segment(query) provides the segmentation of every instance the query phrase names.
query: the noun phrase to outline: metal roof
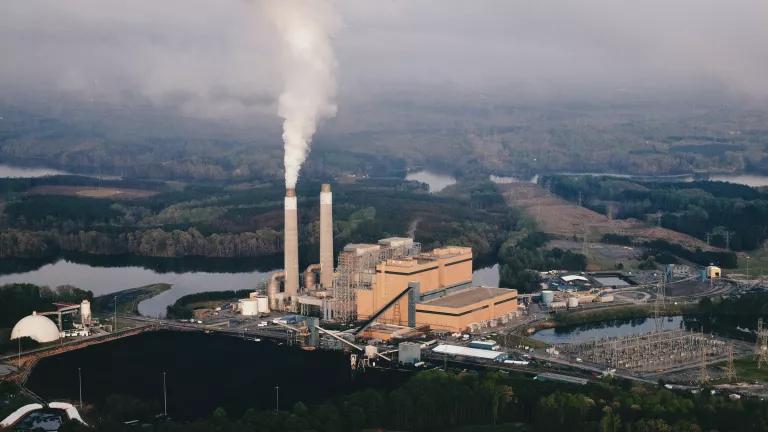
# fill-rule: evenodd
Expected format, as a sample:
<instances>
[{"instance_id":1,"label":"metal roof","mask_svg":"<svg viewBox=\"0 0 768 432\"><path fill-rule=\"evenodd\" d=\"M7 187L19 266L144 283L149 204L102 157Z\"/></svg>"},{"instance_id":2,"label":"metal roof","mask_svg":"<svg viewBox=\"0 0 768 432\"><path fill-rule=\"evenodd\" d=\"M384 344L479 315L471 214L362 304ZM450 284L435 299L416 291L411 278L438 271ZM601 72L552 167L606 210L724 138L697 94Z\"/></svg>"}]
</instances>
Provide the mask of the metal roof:
<instances>
[{"instance_id":1,"label":"metal roof","mask_svg":"<svg viewBox=\"0 0 768 432\"><path fill-rule=\"evenodd\" d=\"M433 298L422 303L422 304L431 306L452 307L465 307L483 301L495 298L500 296L509 294L516 295L516 291L508 289L502 288L474 287L454 292L442 297Z\"/></svg>"},{"instance_id":2,"label":"metal roof","mask_svg":"<svg viewBox=\"0 0 768 432\"><path fill-rule=\"evenodd\" d=\"M501 351L495 351L484 349L471 348L462 346L448 345L439 345L431 351L443 354L456 355L491 360L496 360L500 358L505 358L507 354Z\"/></svg>"},{"instance_id":3,"label":"metal roof","mask_svg":"<svg viewBox=\"0 0 768 432\"><path fill-rule=\"evenodd\" d=\"M590 280L586 278L586 277L578 275L565 275L560 278L566 282L571 282L576 280L588 282Z\"/></svg>"}]
</instances>

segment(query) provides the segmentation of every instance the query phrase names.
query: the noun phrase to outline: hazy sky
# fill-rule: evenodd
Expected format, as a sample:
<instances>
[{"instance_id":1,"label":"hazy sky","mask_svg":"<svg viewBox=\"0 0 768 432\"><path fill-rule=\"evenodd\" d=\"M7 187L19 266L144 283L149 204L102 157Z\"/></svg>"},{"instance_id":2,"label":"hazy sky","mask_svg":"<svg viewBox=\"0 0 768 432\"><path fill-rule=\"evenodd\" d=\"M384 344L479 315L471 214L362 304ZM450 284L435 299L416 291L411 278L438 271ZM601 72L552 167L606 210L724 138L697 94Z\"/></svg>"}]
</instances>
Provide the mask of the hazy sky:
<instances>
[{"instance_id":1,"label":"hazy sky","mask_svg":"<svg viewBox=\"0 0 768 432\"><path fill-rule=\"evenodd\" d=\"M453 90L461 94L517 94L529 97L576 94L592 96L638 89L651 94L681 87L760 97L768 96L768 2L764 0L576 0L339 0L334 3L341 25L333 40L338 62L339 110L344 111L346 104L369 103L380 94ZM186 115L217 118L275 115L275 100L280 90L279 45L260 0L4 0L0 14L0 91L7 96L34 92L64 93L98 101L121 102L138 99L180 110Z\"/></svg>"}]
</instances>

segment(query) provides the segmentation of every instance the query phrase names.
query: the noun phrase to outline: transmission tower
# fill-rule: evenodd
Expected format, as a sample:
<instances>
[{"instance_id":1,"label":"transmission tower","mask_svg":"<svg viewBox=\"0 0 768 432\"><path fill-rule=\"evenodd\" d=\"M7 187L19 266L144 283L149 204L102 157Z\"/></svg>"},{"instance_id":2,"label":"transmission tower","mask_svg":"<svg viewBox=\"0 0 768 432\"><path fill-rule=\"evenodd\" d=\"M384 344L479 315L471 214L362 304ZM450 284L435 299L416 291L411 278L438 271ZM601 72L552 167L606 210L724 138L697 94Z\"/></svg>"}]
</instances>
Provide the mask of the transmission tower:
<instances>
[{"instance_id":1,"label":"transmission tower","mask_svg":"<svg viewBox=\"0 0 768 432\"><path fill-rule=\"evenodd\" d=\"M736 377L736 373L734 365L734 360L733 345L732 343L728 345L727 350L728 360L726 369L725 373L725 377L730 381L735 381Z\"/></svg>"},{"instance_id":2,"label":"transmission tower","mask_svg":"<svg viewBox=\"0 0 768 432\"><path fill-rule=\"evenodd\" d=\"M666 274L662 272L661 278L657 284L656 294L656 298L654 304L654 309L653 313L654 315L655 331L660 333L663 329L663 314L665 309L666 283Z\"/></svg>"},{"instance_id":3,"label":"transmission tower","mask_svg":"<svg viewBox=\"0 0 768 432\"><path fill-rule=\"evenodd\" d=\"M763 363L764 364L768 365L768 331L764 326L762 317L758 321L756 333L756 344L755 348L757 359L758 364L758 368L762 368Z\"/></svg>"}]
</instances>

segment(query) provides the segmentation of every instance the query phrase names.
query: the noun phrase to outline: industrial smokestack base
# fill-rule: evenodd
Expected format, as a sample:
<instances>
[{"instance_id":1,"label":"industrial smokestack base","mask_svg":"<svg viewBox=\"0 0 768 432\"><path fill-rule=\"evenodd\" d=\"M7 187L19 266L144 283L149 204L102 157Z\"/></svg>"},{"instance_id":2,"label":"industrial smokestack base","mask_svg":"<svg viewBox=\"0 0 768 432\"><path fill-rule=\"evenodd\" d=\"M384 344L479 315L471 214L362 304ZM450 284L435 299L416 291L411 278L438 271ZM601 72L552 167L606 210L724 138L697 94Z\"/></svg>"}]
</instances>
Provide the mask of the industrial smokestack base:
<instances>
[{"instance_id":1,"label":"industrial smokestack base","mask_svg":"<svg viewBox=\"0 0 768 432\"><path fill-rule=\"evenodd\" d=\"M286 192L284 208L285 215L284 232L284 268L285 274L284 293L287 298L292 299L298 295L299 278L298 249L298 229L297 206L297 201L295 189L287 187Z\"/></svg>"},{"instance_id":2,"label":"industrial smokestack base","mask_svg":"<svg viewBox=\"0 0 768 432\"><path fill-rule=\"evenodd\" d=\"M322 288L327 289L332 286L334 269L333 260L333 231L332 208L332 196L330 184L325 183L321 185L320 202L320 284Z\"/></svg>"}]
</instances>

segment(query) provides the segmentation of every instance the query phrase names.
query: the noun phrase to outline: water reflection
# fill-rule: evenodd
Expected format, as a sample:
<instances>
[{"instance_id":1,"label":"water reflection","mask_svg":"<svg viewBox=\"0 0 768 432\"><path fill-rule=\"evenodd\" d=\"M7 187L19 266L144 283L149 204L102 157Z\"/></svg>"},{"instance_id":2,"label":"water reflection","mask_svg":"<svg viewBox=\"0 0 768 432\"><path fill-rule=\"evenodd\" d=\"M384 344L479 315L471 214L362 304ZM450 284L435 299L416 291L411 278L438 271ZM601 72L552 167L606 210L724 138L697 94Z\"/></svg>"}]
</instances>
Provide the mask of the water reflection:
<instances>
[{"instance_id":1,"label":"water reflection","mask_svg":"<svg viewBox=\"0 0 768 432\"><path fill-rule=\"evenodd\" d=\"M44 286L54 287L67 284L91 291L97 296L131 288L157 283L167 283L173 285L171 289L139 304L139 313L149 316L164 316L166 307L184 295L206 291L216 291L253 289L269 276L267 271L253 271L229 273L198 271L174 272L163 273L137 266L113 267L97 267L62 259L52 263L46 264L36 270L0 276L0 285L14 283L29 283Z\"/></svg>"},{"instance_id":2,"label":"water reflection","mask_svg":"<svg viewBox=\"0 0 768 432\"><path fill-rule=\"evenodd\" d=\"M579 343L597 340L604 338L610 338L650 333L656 329L656 324L653 319L645 318L639 318L631 320L616 320L593 324L571 327L557 328L540 330L533 335L533 339L550 344L575 343ZM683 324L683 316L662 317L662 329L669 330L682 328Z\"/></svg>"},{"instance_id":3,"label":"water reflection","mask_svg":"<svg viewBox=\"0 0 768 432\"><path fill-rule=\"evenodd\" d=\"M411 173L406 176L406 180L418 181L427 184L431 193L437 193L441 191L445 188L456 183L456 179L452 176L448 175L435 173L427 170L424 170Z\"/></svg>"},{"instance_id":4,"label":"water reflection","mask_svg":"<svg viewBox=\"0 0 768 432\"><path fill-rule=\"evenodd\" d=\"M494 264L493 266L476 269L473 273L473 285L480 286L494 287L498 287L500 278L499 273L499 264Z\"/></svg>"}]
</instances>

